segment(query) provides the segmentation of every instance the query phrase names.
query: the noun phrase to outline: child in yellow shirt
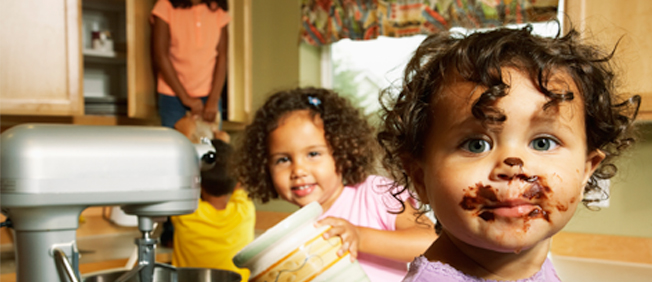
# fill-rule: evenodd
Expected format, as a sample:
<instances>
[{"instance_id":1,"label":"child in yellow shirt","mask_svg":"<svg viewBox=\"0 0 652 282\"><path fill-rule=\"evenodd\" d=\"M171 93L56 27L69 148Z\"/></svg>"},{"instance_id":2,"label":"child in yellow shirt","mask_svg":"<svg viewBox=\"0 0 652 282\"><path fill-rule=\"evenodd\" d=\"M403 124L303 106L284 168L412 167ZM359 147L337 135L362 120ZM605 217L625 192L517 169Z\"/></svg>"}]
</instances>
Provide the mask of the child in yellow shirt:
<instances>
[{"instance_id":1,"label":"child in yellow shirt","mask_svg":"<svg viewBox=\"0 0 652 282\"><path fill-rule=\"evenodd\" d=\"M236 181L227 174L227 160L233 151L230 145L220 139L216 139L211 141L216 150L214 164L211 168L201 172L201 197L197 210L191 214L171 217L174 228L173 251L172 264L177 267L196 267L222 269L237 272L242 276L242 281L249 281L249 270L237 268L232 261L235 254L254 239L255 209L253 203L247 196L246 192L237 185Z\"/></svg>"}]
</instances>

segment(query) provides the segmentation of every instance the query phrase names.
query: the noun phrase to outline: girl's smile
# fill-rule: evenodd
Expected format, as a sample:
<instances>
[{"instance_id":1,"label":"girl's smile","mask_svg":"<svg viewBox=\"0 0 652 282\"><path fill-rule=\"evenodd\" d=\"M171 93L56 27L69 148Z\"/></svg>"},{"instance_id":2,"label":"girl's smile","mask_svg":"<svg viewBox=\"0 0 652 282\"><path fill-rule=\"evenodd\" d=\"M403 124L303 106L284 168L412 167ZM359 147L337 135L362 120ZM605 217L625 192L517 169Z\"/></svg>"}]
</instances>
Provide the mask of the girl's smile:
<instances>
[{"instance_id":1,"label":"girl's smile","mask_svg":"<svg viewBox=\"0 0 652 282\"><path fill-rule=\"evenodd\" d=\"M292 111L279 119L278 127L271 132L268 137L269 147L269 159L268 168L275 188L280 197L301 207L317 200L325 211L333 204L344 188L341 174L336 171L336 166L330 147L325 138L325 133L322 120L319 116L314 116L307 110Z\"/></svg>"},{"instance_id":2,"label":"girl's smile","mask_svg":"<svg viewBox=\"0 0 652 282\"><path fill-rule=\"evenodd\" d=\"M298 197L304 197L310 194L316 187L316 185L314 184L311 184L307 185L295 186L291 188L292 193L293 193Z\"/></svg>"}]
</instances>

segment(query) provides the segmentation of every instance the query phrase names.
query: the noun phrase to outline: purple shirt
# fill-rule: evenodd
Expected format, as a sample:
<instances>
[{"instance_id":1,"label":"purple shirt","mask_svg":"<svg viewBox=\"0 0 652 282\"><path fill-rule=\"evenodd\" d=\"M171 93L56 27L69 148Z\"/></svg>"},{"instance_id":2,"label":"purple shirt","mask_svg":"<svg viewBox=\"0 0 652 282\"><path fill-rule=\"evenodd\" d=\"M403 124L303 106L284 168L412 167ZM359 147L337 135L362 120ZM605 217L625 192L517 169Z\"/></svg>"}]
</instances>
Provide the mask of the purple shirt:
<instances>
[{"instance_id":1,"label":"purple shirt","mask_svg":"<svg viewBox=\"0 0 652 282\"><path fill-rule=\"evenodd\" d=\"M407 275L403 280L403 282L435 281L440 282L499 282L495 280L487 280L468 275L461 272L449 265L439 262L430 262L425 257L421 256L416 258L411 264ZM531 277L514 281L515 282L559 282L561 281L557 275L550 260L546 259L543 264L541 269Z\"/></svg>"},{"instance_id":2,"label":"purple shirt","mask_svg":"<svg viewBox=\"0 0 652 282\"><path fill-rule=\"evenodd\" d=\"M371 175L363 182L354 186L345 186L341 194L329 209L323 213L320 219L331 216L345 219L354 225L382 230L395 230L395 223L397 214L388 211L400 211L401 207L400 203L388 193L392 181L384 177ZM369 254L358 252L358 260L371 282L400 282L407 272L407 263L387 259ZM405 200L408 196L407 192L400 195L401 200Z\"/></svg>"}]
</instances>

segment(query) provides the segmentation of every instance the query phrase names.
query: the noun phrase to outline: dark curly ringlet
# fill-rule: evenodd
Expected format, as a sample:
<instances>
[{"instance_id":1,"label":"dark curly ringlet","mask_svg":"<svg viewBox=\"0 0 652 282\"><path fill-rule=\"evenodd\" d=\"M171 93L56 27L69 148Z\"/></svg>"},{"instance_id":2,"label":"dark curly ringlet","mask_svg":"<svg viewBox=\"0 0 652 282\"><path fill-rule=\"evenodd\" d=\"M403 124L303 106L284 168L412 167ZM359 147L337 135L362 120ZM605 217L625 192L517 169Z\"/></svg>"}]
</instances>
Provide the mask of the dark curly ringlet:
<instances>
[{"instance_id":1,"label":"dark curly ringlet","mask_svg":"<svg viewBox=\"0 0 652 282\"><path fill-rule=\"evenodd\" d=\"M384 122L377 137L386 154L382 162L401 186L408 190L410 183L403 164L423 157L425 135L430 129L432 117L431 104L436 103L443 88L450 79L459 78L487 88L472 105L472 114L487 126L499 124L505 120L504 114L494 107L495 102L507 94L510 87L502 77L501 68L514 68L524 72L549 100L544 106L545 109L576 98L583 100L585 111L587 146L589 151L598 149L606 154L606 158L591 177L584 191L600 190L596 180L612 178L617 171L612 159L634 142L631 132L631 125L636 116L640 102L639 95L624 100L615 93L615 72L610 62L615 51L605 52L595 46L581 41L578 32L571 28L567 35L545 38L532 34L532 26L519 29L502 28L487 32L470 34L466 36L445 32L430 35L420 45L406 67L403 84L396 96L388 88L381 93L382 111ZM564 72L570 74L580 93L548 89L547 85L551 76ZM590 201L584 199L585 205Z\"/></svg>"},{"instance_id":2,"label":"dark curly ringlet","mask_svg":"<svg viewBox=\"0 0 652 282\"><path fill-rule=\"evenodd\" d=\"M247 190L251 199L259 199L264 203L279 197L273 185L272 180L268 167L269 154L268 139L269 134L277 128L279 120L287 114L295 111L306 110L310 111L314 118L322 118L325 132L325 138L332 152L337 172L341 174L345 185L353 185L362 182L372 171L377 146L372 128L357 109L352 106L350 102L333 91L319 88L297 88L274 93L256 113L253 122L247 126L241 140L237 142L234 166L236 177ZM317 98L321 103L314 105L309 102L311 98Z\"/></svg>"}]
</instances>

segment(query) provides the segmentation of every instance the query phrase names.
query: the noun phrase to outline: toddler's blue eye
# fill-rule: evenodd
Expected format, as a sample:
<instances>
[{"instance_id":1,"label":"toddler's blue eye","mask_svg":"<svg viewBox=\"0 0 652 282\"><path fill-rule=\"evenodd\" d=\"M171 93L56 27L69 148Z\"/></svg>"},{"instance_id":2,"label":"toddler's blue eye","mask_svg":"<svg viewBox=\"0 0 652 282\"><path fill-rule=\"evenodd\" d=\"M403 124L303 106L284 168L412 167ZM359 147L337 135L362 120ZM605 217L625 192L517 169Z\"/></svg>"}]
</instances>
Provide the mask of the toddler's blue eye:
<instances>
[{"instance_id":1,"label":"toddler's blue eye","mask_svg":"<svg viewBox=\"0 0 652 282\"><path fill-rule=\"evenodd\" d=\"M558 143L550 138L544 137L540 138L537 138L532 141L530 145L534 149L540 151L546 151L551 150L557 147Z\"/></svg>"},{"instance_id":2,"label":"toddler's blue eye","mask_svg":"<svg viewBox=\"0 0 652 282\"><path fill-rule=\"evenodd\" d=\"M462 146L463 149L468 151L472 153L481 153L489 151L491 149L491 145L488 141L480 139L474 139L470 140L467 140Z\"/></svg>"},{"instance_id":3,"label":"toddler's blue eye","mask_svg":"<svg viewBox=\"0 0 652 282\"><path fill-rule=\"evenodd\" d=\"M310 157L315 157L320 155L320 154L319 152L311 151L313 152L309 152L308 155Z\"/></svg>"}]
</instances>

